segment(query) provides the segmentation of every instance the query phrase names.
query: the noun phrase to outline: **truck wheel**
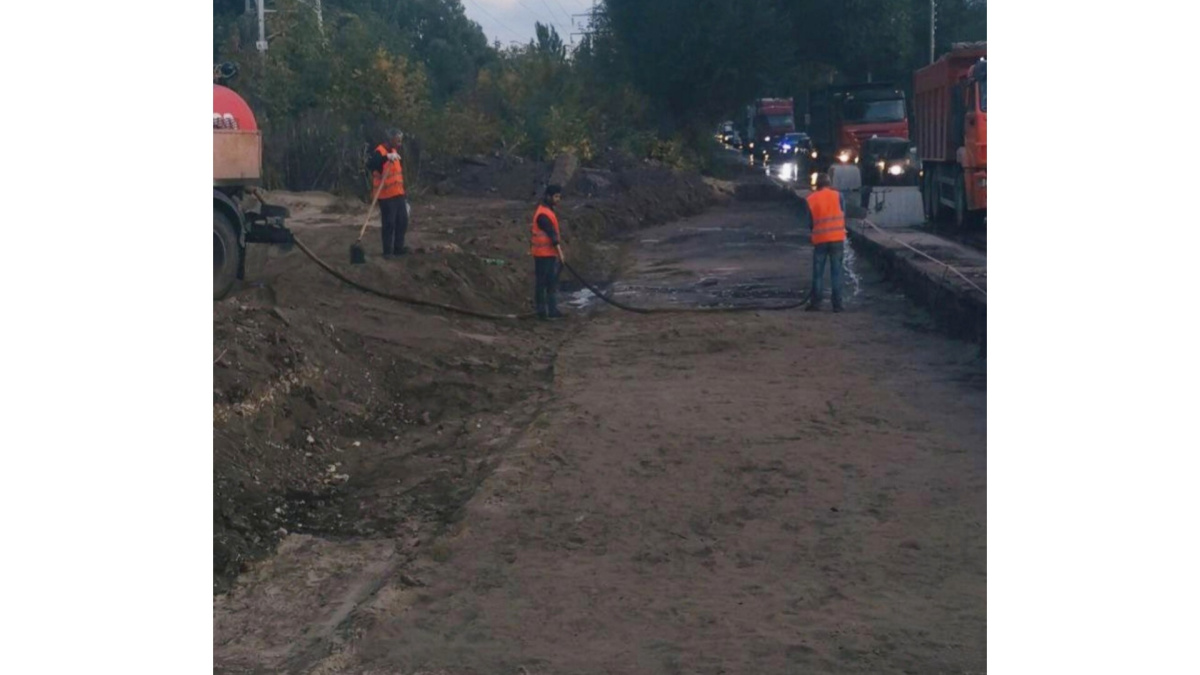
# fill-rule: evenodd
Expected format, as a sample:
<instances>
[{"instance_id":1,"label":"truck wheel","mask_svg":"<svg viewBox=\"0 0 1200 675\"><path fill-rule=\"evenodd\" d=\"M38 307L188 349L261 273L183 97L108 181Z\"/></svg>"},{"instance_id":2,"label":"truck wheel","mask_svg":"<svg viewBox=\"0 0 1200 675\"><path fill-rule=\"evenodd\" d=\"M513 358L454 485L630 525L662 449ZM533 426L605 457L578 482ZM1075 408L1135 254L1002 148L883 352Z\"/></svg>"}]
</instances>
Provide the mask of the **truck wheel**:
<instances>
[{"instance_id":1,"label":"truck wheel","mask_svg":"<svg viewBox=\"0 0 1200 675\"><path fill-rule=\"evenodd\" d=\"M214 208L214 300L218 300L224 297L231 289L236 279L240 253L237 233L228 216L219 209Z\"/></svg>"}]
</instances>

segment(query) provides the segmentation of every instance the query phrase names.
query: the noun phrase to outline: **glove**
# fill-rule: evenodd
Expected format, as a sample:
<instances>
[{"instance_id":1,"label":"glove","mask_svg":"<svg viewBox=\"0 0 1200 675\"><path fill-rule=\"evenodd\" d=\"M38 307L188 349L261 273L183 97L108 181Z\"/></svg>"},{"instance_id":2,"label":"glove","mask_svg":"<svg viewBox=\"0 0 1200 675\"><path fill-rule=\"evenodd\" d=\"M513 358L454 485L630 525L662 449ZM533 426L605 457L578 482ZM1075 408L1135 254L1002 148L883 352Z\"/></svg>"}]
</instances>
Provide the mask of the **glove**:
<instances>
[{"instance_id":1,"label":"glove","mask_svg":"<svg viewBox=\"0 0 1200 675\"><path fill-rule=\"evenodd\" d=\"M387 155L387 159L390 161L398 161L400 160L400 156L398 153L392 152Z\"/></svg>"}]
</instances>

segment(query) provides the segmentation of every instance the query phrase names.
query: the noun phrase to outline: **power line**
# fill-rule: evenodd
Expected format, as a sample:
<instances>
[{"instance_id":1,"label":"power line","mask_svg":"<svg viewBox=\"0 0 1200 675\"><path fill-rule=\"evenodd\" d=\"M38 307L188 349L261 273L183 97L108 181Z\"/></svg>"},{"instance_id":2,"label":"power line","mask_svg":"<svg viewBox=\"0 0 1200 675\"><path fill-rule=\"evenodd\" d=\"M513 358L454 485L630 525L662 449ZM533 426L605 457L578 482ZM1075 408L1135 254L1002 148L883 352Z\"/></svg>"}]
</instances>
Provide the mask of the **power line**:
<instances>
[{"instance_id":1,"label":"power line","mask_svg":"<svg viewBox=\"0 0 1200 675\"><path fill-rule=\"evenodd\" d=\"M522 0L516 0L517 3L535 17L536 22L539 12L526 5ZM564 27L554 20L557 18L551 15L547 23L550 26L555 26L560 32ZM544 5L545 0L543 0Z\"/></svg>"},{"instance_id":2,"label":"power line","mask_svg":"<svg viewBox=\"0 0 1200 675\"><path fill-rule=\"evenodd\" d=\"M558 18L557 14L550 6L547 2L547 0L540 0L541 2L546 8L556 19ZM569 15L566 19L569 24Z\"/></svg>"},{"instance_id":3,"label":"power line","mask_svg":"<svg viewBox=\"0 0 1200 675\"><path fill-rule=\"evenodd\" d=\"M522 36L519 32L515 31L478 5L474 0L468 0L471 4L483 14L494 21L499 26L507 30L510 34L519 38Z\"/></svg>"},{"instance_id":4,"label":"power line","mask_svg":"<svg viewBox=\"0 0 1200 675\"><path fill-rule=\"evenodd\" d=\"M558 0L554 0L555 5L557 5L564 15L568 16L569 19L571 13L567 11Z\"/></svg>"}]
</instances>

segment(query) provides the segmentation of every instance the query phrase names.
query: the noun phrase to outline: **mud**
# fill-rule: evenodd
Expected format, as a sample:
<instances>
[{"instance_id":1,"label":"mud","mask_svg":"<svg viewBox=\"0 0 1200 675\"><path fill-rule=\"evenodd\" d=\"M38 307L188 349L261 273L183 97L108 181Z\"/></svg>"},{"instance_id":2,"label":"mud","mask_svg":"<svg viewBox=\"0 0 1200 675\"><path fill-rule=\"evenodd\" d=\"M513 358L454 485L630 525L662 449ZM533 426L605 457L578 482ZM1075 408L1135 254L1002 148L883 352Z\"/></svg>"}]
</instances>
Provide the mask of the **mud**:
<instances>
[{"instance_id":1,"label":"mud","mask_svg":"<svg viewBox=\"0 0 1200 675\"><path fill-rule=\"evenodd\" d=\"M236 372L220 373L217 398L232 390L254 403L277 381L275 398L215 426L239 474L260 478L259 494L295 484L283 518L291 532L273 553L245 563L228 593L214 597L214 660L221 673L748 673L829 672L980 673L986 669L986 367L973 344L949 339L878 271L850 255L846 313L763 312L697 315L631 315L582 299L582 317L558 324L496 324L423 313L360 296L280 257L264 263L273 301L259 287L215 313ZM582 206L574 214L597 213L582 230L614 232L586 256L626 301L648 307L786 301L806 291L811 251L787 203L727 201L684 219L695 203L660 185L657 202ZM374 260L360 275L482 308L511 310L527 270L491 265L479 269L491 283L434 282L433 269L474 280L466 248L471 238L503 242L496 219L526 217L517 205L451 202L455 217L417 227L418 238L429 251L453 229L463 254L431 253L388 267ZM338 236L320 242L331 256L343 243ZM491 256L520 255L502 244Z\"/></svg>"},{"instance_id":2,"label":"mud","mask_svg":"<svg viewBox=\"0 0 1200 675\"><path fill-rule=\"evenodd\" d=\"M484 416L505 412L504 428L521 425L548 389L561 328L530 323L494 324L406 306L355 291L321 271L296 250L252 246L245 281L230 300L214 304L214 590L221 593L248 564L267 555L288 532L340 536L390 536L414 519L436 531L468 498L486 470L480 463L491 453L471 436ZM533 202L478 196L414 196L408 243L414 253L394 262L381 259L376 224L365 235L368 265L349 266L349 246L356 238L367 205L330 195L274 193L267 200L292 209L291 227L310 248L360 282L391 292L493 313L527 313L532 283L527 247ZM718 198L700 179L666 172L637 169L619 176L623 188L608 198L581 199L569 192L561 210L566 247L575 265L600 276L612 273L616 233L704 210ZM548 165L508 177L533 191ZM388 471L387 485L377 484L376 473Z\"/></svg>"}]
</instances>

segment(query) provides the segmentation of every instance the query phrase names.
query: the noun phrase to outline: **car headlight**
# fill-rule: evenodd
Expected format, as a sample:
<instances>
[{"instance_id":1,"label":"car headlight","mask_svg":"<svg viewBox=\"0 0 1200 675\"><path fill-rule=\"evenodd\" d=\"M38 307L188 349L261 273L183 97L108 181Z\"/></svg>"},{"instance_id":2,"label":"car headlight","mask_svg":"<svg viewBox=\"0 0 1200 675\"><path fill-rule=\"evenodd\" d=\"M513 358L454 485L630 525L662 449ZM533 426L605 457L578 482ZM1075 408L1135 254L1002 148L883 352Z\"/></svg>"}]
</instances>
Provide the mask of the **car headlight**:
<instances>
[{"instance_id":1,"label":"car headlight","mask_svg":"<svg viewBox=\"0 0 1200 675\"><path fill-rule=\"evenodd\" d=\"M896 176L901 176L904 172L904 167L898 164L894 164L889 167L887 171L889 175Z\"/></svg>"},{"instance_id":2,"label":"car headlight","mask_svg":"<svg viewBox=\"0 0 1200 675\"><path fill-rule=\"evenodd\" d=\"M818 156L818 151L814 150L811 153L811 158L816 159Z\"/></svg>"},{"instance_id":3,"label":"car headlight","mask_svg":"<svg viewBox=\"0 0 1200 675\"><path fill-rule=\"evenodd\" d=\"M749 144L749 148L753 149L755 144L754 143L752 140Z\"/></svg>"},{"instance_id":4,"label":"car headlight","mask_svg":"<svg viewBox=\"0 0 1200 675\"><path fill-rule=\"evenodd\" d=\"M765 142L769 142L771 139L771 137L770 136L766 136L764 139Z\"/></svg>"},{"instance_id":5,"label":"car headlight","mask_svg":"<svg viewBox=\"0 0 1200 675\"><path fill-rule=\"evenodd\" d=\"M791 146L786 144L782 146L781 147L782 151L787 152L791 150Z\"/></svg>"}]
</instances>

